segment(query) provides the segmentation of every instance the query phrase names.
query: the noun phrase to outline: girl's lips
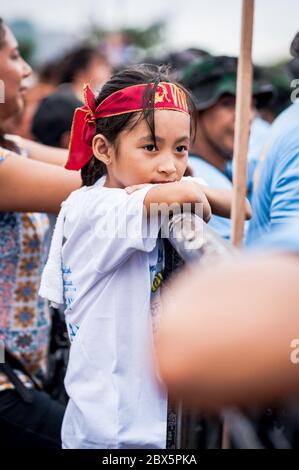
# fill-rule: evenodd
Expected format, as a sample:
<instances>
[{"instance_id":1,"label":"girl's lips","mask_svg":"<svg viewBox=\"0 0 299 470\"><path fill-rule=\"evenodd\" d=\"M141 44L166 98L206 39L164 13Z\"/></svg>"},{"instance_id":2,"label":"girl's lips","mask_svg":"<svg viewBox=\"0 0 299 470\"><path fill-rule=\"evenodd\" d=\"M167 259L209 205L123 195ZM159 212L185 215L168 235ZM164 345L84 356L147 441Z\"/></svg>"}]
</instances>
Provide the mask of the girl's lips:
<instances>
[{"instance_id":1,"label":"girl's lips","mask_svg":"<svg viewBox=\"0 0 299 470\"><path fill-rule=\"evenodd\" d=\"M28 88L24 86L23 86L21 87L20 88L20 94L25 95L27 94Z\"/></svg>"},{"instance_id":2,"label":"girl's lips","mask_svg":"<svg viewBox=\"0 0 299 470\"><path fill-rule=\"evenodd\" d=\"M152 181L152 184L159 184L172 183L178 181L176 180L167 180L165 181Z\"/></svg>"},{"instance_id":3,"label":"girl's lips","mask_svg":"<svg viewBox=\"0 0 299 470\"><path fill-rule=\"evenodd\" d=\"M155 183L157 184L163 184L172 183L175 181L161 181L159 182Z\"/></svg>"}]
</instances>

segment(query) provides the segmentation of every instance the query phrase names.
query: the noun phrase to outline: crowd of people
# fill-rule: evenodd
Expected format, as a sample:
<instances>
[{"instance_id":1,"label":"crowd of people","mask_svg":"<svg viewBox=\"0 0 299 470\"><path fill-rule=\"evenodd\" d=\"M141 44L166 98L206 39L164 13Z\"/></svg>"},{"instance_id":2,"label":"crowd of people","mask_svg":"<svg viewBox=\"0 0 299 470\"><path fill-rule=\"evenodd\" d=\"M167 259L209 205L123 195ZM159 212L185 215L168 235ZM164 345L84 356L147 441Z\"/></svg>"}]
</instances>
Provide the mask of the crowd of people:
<instances>
[{"instance_id":1,"label":"crowd of people","mask_svg":"<svg viewBox=\"0 0 299 470\"><path fill-rule=\"evenodd\" d=\"M5 347L5 362L0 365L0 416L1 448L166 448L170 413L169 394L179 397L196 410L219 410L226 406L265 406L299 392L296 365L290 361L290 342L297 337L299 221L299 103L292 103L273 120L266 120L278 94L258 67L254 68L245 213L244 253L216 269L185 266L172 282L167 263L174 252L161 230L171 211L186 209L200 215L225 242L230 244L237 67L237 57L215 56L197 49L151 59L151 63L124 65L115 70L104 52L93 45L83 43L43 69L28 90L26 82L33 71L20 55L17 41L7 24L0 18L0 78L4 84L5 100L0 105L0 337ZM298 446L298 426L293 422L284 437L290 447ZM293 59L288 68L295 71L299 60L299 32L291 45ZM55 369L55 353L64 347L63 359Z\"/></svg>"}]
</instances>

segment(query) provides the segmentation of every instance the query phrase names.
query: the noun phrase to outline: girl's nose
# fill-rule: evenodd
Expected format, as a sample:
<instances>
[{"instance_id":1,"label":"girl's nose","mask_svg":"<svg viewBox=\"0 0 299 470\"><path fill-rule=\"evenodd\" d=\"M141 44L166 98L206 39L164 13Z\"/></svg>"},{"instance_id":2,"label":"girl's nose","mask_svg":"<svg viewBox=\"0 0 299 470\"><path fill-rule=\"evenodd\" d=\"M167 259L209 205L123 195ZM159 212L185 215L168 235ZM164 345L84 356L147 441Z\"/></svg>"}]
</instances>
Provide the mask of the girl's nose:
<instances>
[{"instance_id":1,"label":"girl's nose","mask_svg":"<svg viewBox=\"0 0 299 470\"><path fill-rule=\"evenodd\" d=\"M160 163L158 171L165 174L170 175L176 172L176 167L173 158L169 157L165 157L161 163Z\"/></svg>"},{"instance_id":2,"label":"girl's nose","mask_svg":"<svg viewBox=\"0 0 299 470\"><path fill-rule=\"evenodd\" d=\"M32 69L28 63L24 60L23 61L23 78L27 78L32 73Z\"/></svg>"}]
</instances>

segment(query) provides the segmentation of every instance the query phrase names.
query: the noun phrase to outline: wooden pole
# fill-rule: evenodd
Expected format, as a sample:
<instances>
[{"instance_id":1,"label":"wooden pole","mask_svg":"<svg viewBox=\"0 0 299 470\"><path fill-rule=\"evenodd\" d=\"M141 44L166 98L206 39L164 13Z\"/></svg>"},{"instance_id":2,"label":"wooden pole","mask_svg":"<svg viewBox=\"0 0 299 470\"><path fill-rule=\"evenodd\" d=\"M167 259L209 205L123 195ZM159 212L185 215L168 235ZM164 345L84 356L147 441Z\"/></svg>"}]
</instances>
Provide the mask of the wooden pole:
<instances>
[{"instance_id":1,"label":"wooden pole","mask_svg":"<svg viewBox=\"0 0 299 470\"><path fill-rule=\"evenodd\" d=\"M232 212L232 244L239 246L242 244L244 230L245 208L245 200L247 189L247 159L251 111L252 89L252 43L253 31L254 9L254 0L243 0L242 7L242 15L241 38L237 76L236 111L235 132L233 166L233 189ZM230 448L229 428L225 418L223 422L222 445L223 450Z\"/></svg>"},{"instance_id":2,"label":"wooden pole","mask_svg":"<svg viewBox=\"0 0 299 470\"><path fill-rule=\"evenodd\" d=\"M254 0L243 0L242 11L242 22L240 52L238 64L237 81L236 106L235 138L234 145L233 172L233 189L232 212L232 244L241 246L242 242L244 230L245 206L245 201L247 186L247 162L248 144L250 128L251 105L252 95L252 62L251 58L252 50L253 23L254 13Z\"/></svg>"}]
</instances>

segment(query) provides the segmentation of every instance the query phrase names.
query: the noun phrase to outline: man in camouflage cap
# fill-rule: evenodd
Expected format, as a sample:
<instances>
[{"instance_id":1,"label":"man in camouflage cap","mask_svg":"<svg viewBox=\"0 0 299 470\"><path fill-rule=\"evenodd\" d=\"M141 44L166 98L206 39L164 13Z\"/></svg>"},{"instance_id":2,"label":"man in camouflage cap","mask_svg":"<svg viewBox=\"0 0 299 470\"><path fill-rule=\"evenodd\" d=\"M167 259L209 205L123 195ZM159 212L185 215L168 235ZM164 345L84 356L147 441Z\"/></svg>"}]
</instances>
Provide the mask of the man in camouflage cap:
<instances>
[{"instance_id":1,"label":"man in camouflage cap","mask_svg":"<svg viewBox=\"0 0 299 470\"><path fill-rule=\"evenodd\" d=\"M195 176L202 176L212 186L232 190L231 173L231 162L233 154L234 138L237 67L237 61L236 57L220 56L206 56L194 62L185 68L182 79L182 84L193 93L196 103L196 109L198 113L196 135L194 143L191 147L190 158L189 160ZM254 115L254 105L262 106L272 95L272 88L267 85L261 85L256 79L253 84L253 106L252 111ZM230 238L231 224L229 219L213 216L211 226L226 239ZM261 147L264 141L263 136L268 126L262 121L258 130Z\"/></svg>"}]
</instances>

